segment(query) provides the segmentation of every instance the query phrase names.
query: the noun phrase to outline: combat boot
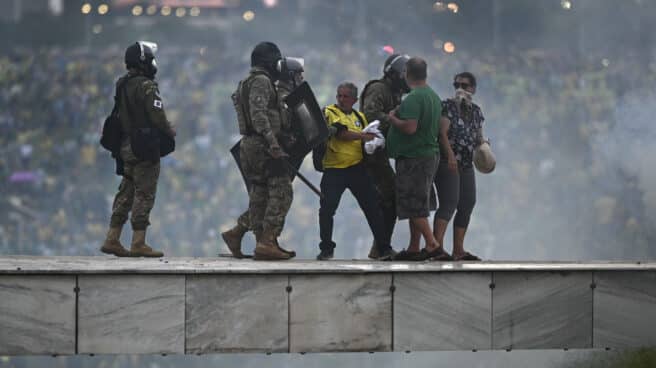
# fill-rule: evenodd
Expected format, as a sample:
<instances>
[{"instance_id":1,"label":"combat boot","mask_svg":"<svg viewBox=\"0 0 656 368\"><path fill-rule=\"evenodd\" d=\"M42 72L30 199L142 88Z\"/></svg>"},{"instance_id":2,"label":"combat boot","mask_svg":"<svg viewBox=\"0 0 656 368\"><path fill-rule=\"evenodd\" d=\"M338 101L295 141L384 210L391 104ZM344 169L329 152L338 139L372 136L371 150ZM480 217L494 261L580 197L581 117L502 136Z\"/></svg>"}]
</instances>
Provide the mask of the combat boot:
<instances>
[{"instance_id":1,"label":"combat boot","mask_svg":"<svg viewBox=\"0 0 656 368\"><path fill-rule=\"evenodd\" d=\"M229 230L221 233L221 235L229 250L235 258L242 259L240 258L245 258L243 253L241 251L241 242L243 237L248 230L248 229L242 226L238 222L238 224Z\"/></svg>"},{"instance_id":2,"label":"combat boot","mask_svg":"<svg viewBox=\"0 0 656 368\"><path fill-rule=\"evenodd\" d=\"M276 238L275 243L279 250L289 255L291 257L289 258L294 258L296 256L296 252L293 250L288 250L280 246L278 241Z\"/></svg>"},{"instance_id":3,"label":"combat boot","mask_svg":"<svg viewBox=\"0 0 656 368\"><path fill-rule=\"evenodd\" d=\"M122 226L118 227L110 227L107 234L105 241L100 249L102 253L111 254L120 257L126 257L130 255L129 251L123 247L123 246L120 242L120 237L122 230Z\"/></svg>"},{"instance_id":4,"label":"combat boot","mask_svg":"<svg viewBox=\"0 0 656 368\"><path fill-rule=\"evenodd\" d=\"M278 247L276 243L276 237L269 233L265 233L257 237L257 241L254 253L254 260L287 260L291 258L289 254L284 252Z\"/></svg>"},{"instance_id":5,"label":"combat boot","mask_svg":"<svg viewBox=\"0 0 656 368\"><path fill-rule=\"evenodd\" d=\"M130 252L130 256L135 257L163 257L163 252L158 251L154 250L149 246L145 242L146 230L133 230L133 235Z\"/></svg>"}]
</instances>

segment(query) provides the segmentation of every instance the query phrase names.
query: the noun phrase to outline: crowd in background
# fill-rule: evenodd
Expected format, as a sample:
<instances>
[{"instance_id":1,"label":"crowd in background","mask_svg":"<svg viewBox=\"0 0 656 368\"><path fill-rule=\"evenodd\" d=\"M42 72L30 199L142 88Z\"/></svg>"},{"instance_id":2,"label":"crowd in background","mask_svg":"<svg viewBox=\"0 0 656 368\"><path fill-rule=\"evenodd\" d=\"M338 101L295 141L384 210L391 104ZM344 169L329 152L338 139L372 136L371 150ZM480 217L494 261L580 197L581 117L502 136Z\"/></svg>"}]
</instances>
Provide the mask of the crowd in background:
<instances>
[{"instance_id":1,"label":"crowd in background","mask_svg":"<svg viewBox=\"0 0 656 368\"><path fill-rule=\"evenodd\" d=\"M561 51L521 49L501 54L462 51L429 58L418 50L395 50L415 54L429 59L429 83L443 99L452 96L451 81L456 72L471 71L477 75L479 86L475 101L486 114L486 133L497 156L497 169L492 175L479 175L477 211L469 230L467 248L487 259L637 259L656 255L648 246L656 237L656 231L649 227L654 220L654 187L648 187L652 173L620 158L623 148L644 137L640 127L648 123L635 117L654 115L648 103L625 106L634 99L652 92L656 75L656 66L628 56L615 59L583 58ZM112 107L115 80L124 73L123 45L99 49L54 47L3 51L0 56L0 254L97 255L109 220L112 199L120 180L114 173L114 162L98 143L102 122ZM178 130L177 151L163 160L157 201L151 217L150 243L172 256L213 256L226 251L218 236L247 206L246 188L228 151L239 137L230 95L248 69L250 44L230 51L197 46L162 46L158 57L160 90L170 119ZM381 76L386 52L366 55L348 42L336 49L280 45L284 55L305 57L307 78L321 105L333 104L335 87L344 80L355 81L361 89L367 80ZM281 239L299 252L300 258L312 258L318 248L318 197L296 180L294 202ZM339 245L336 258L364 258L371 243L371 235L356 202L345 197L336 217L335 240ZM308 159L301 170L317 184L320 180ZM394 247L402 249L405 226L397 226Z\"/></svg>"}]
</instances>

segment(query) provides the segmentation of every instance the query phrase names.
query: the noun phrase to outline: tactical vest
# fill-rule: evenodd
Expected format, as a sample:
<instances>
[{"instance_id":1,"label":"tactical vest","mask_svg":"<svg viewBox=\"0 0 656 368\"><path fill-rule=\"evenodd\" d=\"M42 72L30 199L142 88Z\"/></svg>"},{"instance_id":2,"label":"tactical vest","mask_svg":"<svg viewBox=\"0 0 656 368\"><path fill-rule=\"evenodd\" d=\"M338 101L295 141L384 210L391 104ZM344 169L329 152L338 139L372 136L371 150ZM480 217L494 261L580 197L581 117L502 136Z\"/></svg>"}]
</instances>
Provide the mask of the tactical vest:
<instances>
[{"instance_id":1,"label":"tactical vest","mask_svg":"<svg viewBox=\"0 0 656 368\"><path fill-rule=\"evenodd\" d=\"M255 134L255 130L253 128L250 117L249 97L251 84L255 76L260 75L265 75L270 80L265 72L261 71L254 71L245 79L239 82L237 89L233 93L231 97L233 102L233 105L236 111L240 135L251 135ZM271 99L279 109L276 89L272 82L270 83L275 95L273 99ZM268 104L271 105L271 100Z\"/></svg>"},{"instance_id":2,"label":"tactical vest","mask_svg":"<svg viewBox=\"0 0 656 368\"><path fill-rule=\"evenodd\" d=\"M365 86L362 91L359 103L361 107L365 105L365 98L368 88L372 85L376 83L382 83L386 85L389 89L392 97L392 106L386 107L390 109L387 111L382 111L385 113L389 113L393 109L400 104L401 100L400 95L391 92L391 87L388 81L384 79L377 79L369 81Z\"/></svg>"},{"instance_id":3,"label":"tactical vest","mask_svg":"<svg viewBox=\"0 0 656 368\"><path fill-rule=\"evenodd\" d=\"M175 150L175 139L159 129L151 121L142 105L134 104L139 100L143 101L144 95L141 94L140 85L142 85L147 78L141 75L128 76L121 78L117 84L117 93L119 105L118 112L121 122L124 139L129 140L131 149L134 155L139 159L154 162L158 162L160 158L167 155Z\"/></svg>"}]
</instances>

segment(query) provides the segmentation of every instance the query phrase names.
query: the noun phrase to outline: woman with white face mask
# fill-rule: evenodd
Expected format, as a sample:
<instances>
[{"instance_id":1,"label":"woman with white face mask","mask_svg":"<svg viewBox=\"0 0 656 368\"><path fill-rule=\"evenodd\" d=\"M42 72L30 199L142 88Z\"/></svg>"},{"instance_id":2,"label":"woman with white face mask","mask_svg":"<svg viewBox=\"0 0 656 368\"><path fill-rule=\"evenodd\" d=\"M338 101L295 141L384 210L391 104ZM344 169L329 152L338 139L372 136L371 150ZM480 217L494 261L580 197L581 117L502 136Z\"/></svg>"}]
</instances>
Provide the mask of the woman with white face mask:
<instances>
[{"instance_id":1,"label":"woman with white face mask","mask_svg":"<svg viewBox=\"0 0 656 368\"><path fill-rule=\"evenodd\" d=\"M483 141L482 127L484 118L479 106L471 101L476 91L476 80L473 74L466 71L455 76L453 85L455 90L454 96L442 102L442 116L440 122L440 141L441 159L434 182L438 193L439 207L435 214L433 232L437 241L442 245L447 226L455 212L453 230L453 261L478 261L480 258L464 250L464 238L476 200L475 176L473 166L473 152Z\"/></svg>"}]
</instances>

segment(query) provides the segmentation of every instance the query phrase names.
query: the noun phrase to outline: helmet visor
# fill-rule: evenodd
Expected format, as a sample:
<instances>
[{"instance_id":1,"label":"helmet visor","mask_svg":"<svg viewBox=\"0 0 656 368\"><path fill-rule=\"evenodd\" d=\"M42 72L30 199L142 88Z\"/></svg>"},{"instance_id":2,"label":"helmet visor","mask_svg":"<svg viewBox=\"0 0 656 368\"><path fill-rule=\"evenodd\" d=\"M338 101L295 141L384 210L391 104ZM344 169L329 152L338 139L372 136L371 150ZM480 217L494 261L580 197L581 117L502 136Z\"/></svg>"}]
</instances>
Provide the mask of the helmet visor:
<instances>
[{"instance_id":1,"label":"helmet visor","mask_svg":"<svg viewBox=\"0 0 656 368\"><path fill-rule=\"evenodd\" d=\"M282 73L299 73L304 72L304 59L295 57L285 57L277 61L277 70Z\"/></svg>"},{"instance_id":2,"label":"helmet visor","mask_svg":"<svg viewBox=\"0 0 656 368\"><path fill-rule=\"evenodd\" d=\"M142 61L146 61L147 58L153 58L153 60L158 49L158 45L156 43L147 41L138 41L137 43L139 44L141 53L140 57Z\"/></svg>"},{"instance_id":3,"label":"helmet visor","mask_svg":"<svg viewBox=\"0 0 656 368\"><path fill-rule=\"evenodd\" d=\"M388 72L392 71L397 73L400 75L402 74L405 68L405 66L407 62L410 58L409 56L404 54L405 55L400 55L393 59L389 65L388 66L386 72Z\"/></svg>"}]
</instances>

